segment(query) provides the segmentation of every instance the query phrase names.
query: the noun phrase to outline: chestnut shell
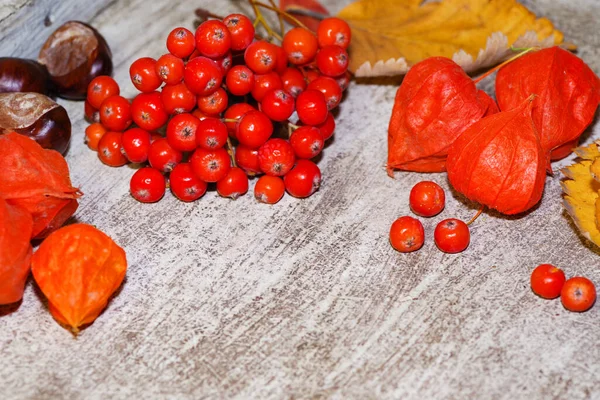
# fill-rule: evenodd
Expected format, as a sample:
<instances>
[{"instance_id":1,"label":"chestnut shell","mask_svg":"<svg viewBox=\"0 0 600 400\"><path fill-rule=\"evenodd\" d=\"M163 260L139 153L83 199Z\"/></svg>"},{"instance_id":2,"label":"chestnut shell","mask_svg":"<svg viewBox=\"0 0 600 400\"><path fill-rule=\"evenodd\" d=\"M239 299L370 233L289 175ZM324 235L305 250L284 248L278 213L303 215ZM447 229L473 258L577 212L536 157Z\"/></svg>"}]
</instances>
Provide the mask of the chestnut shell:
<instances>
[{"instance_id":1,"label":"chestnut shell","mask_svg":"<svg viewBox=\"0 0 600 400\"><path fill-rule=\"evenodd\" d=\"M34 60L6 57L0 57L0 93L19 92L37 92L45 95L49 95L51 91L50 76L46 67L38 62Z\"/></svg>"},{"instance_id":2,"label":"chestnut shell","mask_svg":"<svg viewBox=\"0 0 600 400\"><path fill-rule=\"evenodd\" d=\"M80 21L68 21L53 32L42 47L37 60L46 66L59 96L70 100L82 100L86 98L88 85L94 78L100 75L112 75L113 69L111 50L102 35L94 28Z\"/></svg>"}]
</instances>

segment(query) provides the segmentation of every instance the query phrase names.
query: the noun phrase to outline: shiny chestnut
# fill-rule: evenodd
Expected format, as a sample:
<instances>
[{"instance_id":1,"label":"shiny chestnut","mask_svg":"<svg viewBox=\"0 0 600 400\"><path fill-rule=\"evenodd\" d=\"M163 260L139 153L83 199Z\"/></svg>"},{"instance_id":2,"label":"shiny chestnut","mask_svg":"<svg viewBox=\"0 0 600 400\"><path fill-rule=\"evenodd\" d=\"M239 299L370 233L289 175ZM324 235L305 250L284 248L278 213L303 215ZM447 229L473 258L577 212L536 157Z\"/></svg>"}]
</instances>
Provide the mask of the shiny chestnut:
<instances>
[{"instance_id":1,"label":"shiny chestnut","mask_svg":"<svg viewBox=\"0 0 600 400\"><path fill-rule=\"evenodd\" d=\"M0 57L0 93L15 92L36 92L49 96L51 83L49 73L45 66L34 60L6 57Z\"/></svg>"}]
</instances>

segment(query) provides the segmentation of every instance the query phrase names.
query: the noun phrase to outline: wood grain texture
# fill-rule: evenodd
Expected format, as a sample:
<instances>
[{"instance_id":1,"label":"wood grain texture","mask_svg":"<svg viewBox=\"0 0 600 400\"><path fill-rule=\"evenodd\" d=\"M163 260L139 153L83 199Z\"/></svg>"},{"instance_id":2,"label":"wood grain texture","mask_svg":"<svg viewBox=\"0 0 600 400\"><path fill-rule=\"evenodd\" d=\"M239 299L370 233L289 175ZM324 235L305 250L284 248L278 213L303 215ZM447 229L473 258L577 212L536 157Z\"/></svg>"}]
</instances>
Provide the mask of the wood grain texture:
<instances>
[{"instance_id":1,"label":"wood grain texture","mask_svg":"<svg viewBox=\"0 0 600 400\"><path fill-rule=\"evenodd\" d=\"M176 399L224 398L489 399L600 399L600 306L582 314L568 313L558 301L545 301L531 294L528 281L532 268L542 262L562 266L569 276L584 275L600 284L599 252L578 235L561 205L560 174L548 177L544 196L538 208L521 218L508 218L492 213L483 214L473 227L471 247L460 255L439 253L431 239L434 226L442 217L470 218L477 208L449 190L445 174L398 173L393 180L385 174L386 136L396 85L352 84L338 114L335 139L325 150L320 165L325 179L319 192L306 201L287 196L275 206L258 205L250 194L235 201L220 199L213 190L198 202L185 205L168 194L159 204L141 205L128 195L131 168L106 168L83 143L83 104L63 101L73 121L73 141L68 156L73 181L84 192L77 220L97 225L126 249L130 266L124 286L105 312L76 341L53 320L31 282L17 311L0 316L0 399L55 399L145 398ZM240 2L199 0L195 2L126 0L115 2L91 19L113 48L116 78L126 95L135 94L126 70L138 56L159 56L166 51L164 41L171 27L192 25L194 7L203 5L222 15L239 10ZM428 240L422 250L411 254L397 254L388 243L388 229L393 219L409 213L408 192L415 183L426 178L437 181L448 191L447 208L440 216L424 220ZM528 0L526 5L553 19L569 41L579 44L579 55L600 74L600 34L597 29L600 6L595 0ZM583 137L586 144L600 136L600 125L596 122ZM351 1L322 1L334 12ZM0 30L3 39L20 37L14 25L10 31ZM26 20L34 8L17 11ZM556 168L571 163L569 159L556 164Z\"/></svg>"}]
</instances>

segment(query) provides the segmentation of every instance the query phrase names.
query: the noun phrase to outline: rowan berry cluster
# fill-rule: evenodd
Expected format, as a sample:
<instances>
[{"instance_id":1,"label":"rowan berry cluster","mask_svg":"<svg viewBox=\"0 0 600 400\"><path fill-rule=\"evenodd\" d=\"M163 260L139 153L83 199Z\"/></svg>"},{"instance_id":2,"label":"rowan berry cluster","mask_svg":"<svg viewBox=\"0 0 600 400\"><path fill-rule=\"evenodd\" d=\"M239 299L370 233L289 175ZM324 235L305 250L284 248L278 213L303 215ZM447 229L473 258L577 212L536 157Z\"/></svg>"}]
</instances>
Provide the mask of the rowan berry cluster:
<instances>
[{"instance_id":1,"label":"rowan berry cluster","mask_svg":"<svg viewBox=\"0 0 600 400\"><path fill-rule=\"evenodd\" d=\"M334 132L335 124L331 111L338 106L349 81L347 48L351 37L349 25L336 17L321 21L316 34L304 27L294 27L283 35L281 45L257 38L252 20L241 14L233 14L221 19L209 19L200 24L195 33L183 27L175 28L167 37L168 53L156 59L146 57L136 60L130 67L131 82L141 92L131 102L120 95L119 85L109 76L99 76L89 84L85 115L96 121L85 130L88 147L97 151L101 161L110 166L121 166L129 162L144 164L131 178L131 195L141 202L156 202L162 198L167 186L181 201L193 201L204 195L209 184L216 183L216 190L221 196L235 198L246 193L249 187L249 177L258 176L253 192L258 201L271 204L278 202L286 192L301 199L312 195L321 185L321 171L314 161Z\"/></svg>"}]
</instances>

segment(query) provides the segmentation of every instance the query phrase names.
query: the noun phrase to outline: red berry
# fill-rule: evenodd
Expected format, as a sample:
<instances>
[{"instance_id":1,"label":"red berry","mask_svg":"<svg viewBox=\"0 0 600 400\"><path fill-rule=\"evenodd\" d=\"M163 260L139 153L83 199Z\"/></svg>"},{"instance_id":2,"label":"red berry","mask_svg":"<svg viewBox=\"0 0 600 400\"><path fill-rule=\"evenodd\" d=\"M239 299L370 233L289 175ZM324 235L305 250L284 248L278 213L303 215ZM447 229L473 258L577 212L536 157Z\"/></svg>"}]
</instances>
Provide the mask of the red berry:
<instances>
[{"instance_id":1,"label":"red berry","mask_svg":"<svg viewBox=\"0 0 600 400\"><path fill-rule=\"evenodd\" d=\"M249 111L257 110L247 103L238 103L230 106L225 112L223 118L227 120L226 125L229 133L231 137L236 138L236 133L238 121L245 114Z\"/></svg>"},{"instance_id":2,"label":"red berry","mask_svg":"<svg viewBox=\"0 0 600 400\"><path fill-rule=\"evenodd\" d=\"M218 90L211 94L206 96L202 96L198 97L197 102L198 108L204 113L208 115L217 115L221 113L227 109L228 101L228 97L227 92L223 88L219 88Z\"/></svg>"},{"instance_id":3,"label":"red berry","mask_svg":"<svg viewBox=\"0 0 600 400\"><path fill-rule=\"evenodd\" d=\"M289 93L295 98L303 91L306 89L307 85L302 72L296 68L290 67L285 70L281 75L282 85L283 83L283 89Z\"/></svg>"},{"instance_id":4,"label":"red berry","mask_svg":"<svg viewBox=\"0 0 600 400\"><path fill-rule=\"evenodd\" d=\"M100 122L100 119L99 110L93 107L89 102L89 101L85 100L84 105L84 112L85 118L88 122L93 123Z\"/></svg>"},{"instance_id":5,"label":"red berry","mask_svg":"<svg viewBox=\"0 0 600 400\"><path fill-rule=\"evenodd\" d=\"M271 120L280 122L288 120L293 113L294 112L295 104L294 98L288 93L281 89L272 89L265 94L261 102L261 109Z\"/></svg>"},{"instance_id":6,"label":"red berry","mask_svg":"<svg viewBox=\"0 0 600 400\"><path fill-rule=\"evenodd\" d=\"M210 150L223 147L227 143L228 133L226 125L218 119L214 118L207 118L199 122L196 138L196 142L197 146Z\"/></svg>"},{"instance_id":7,"label":"red berry","mask_svg":"<svg viewBox=\"0 0 600 400\"><path fill-rule=\"evenodd\" d=\"M138 90L144 93L148 92L152 92L159 88L162 82L156 71L156 60L149 57L144 57L133 62L129 69L131 81Z\"/></svg>"},{"instance_id":8,"label":"red berry","mask_svg":"<svg viewBox=\"0 0 600 400\"><path fill-rule=\"evenodd\" d=\"M190 160L192 168L198 178L206 182L216 182L224 178L228 173L231 167L229 155L227 151L223 148L207 150L199 146L192 155Z\"/></svg>"},{"instance_id":9,"label":"red berry","mask_svg":"<svg viewBox=\"0 0 600 400\"><path fill-rule=\"evenodd\" d=\"M245 194L248 190L249 183L248 182L248 177L242 169L236 167L232 167L226 176L217 182L217 191L221 196L236 199L241 196Z\"/></svg>"},{"instance_id":10,"label":"red berry","mask_svg":"<svg viewBox=\"0 0 600 400\"><path fill-rule=\"evenodd\" d=\"M319 125L326 121L328 113L327 103L324 95L319 90L307 89L296 98L296 110L299 118L302 123L308 125Z\"/></svg>"},{"instance_id":11,"label":"red berry","mask_svg":"<svg viewBox=\"0 0 600 400\"><path fill-rule=\"evenodd\" d=\"M299 198L307 198L319 189L321 182L321 173L319 167L311 161L303 159L297 160L297 162L295 167L288 173L284 177L285 188L290 195Z\"/></svg>"},{"instance_id":12,"label":"red berry","mask_svg":"<svg viewBox=\"0 0 600 400\"><path fill-rule=\"evenodd\" d=\"M175 116L170 120L167 126L166 135L167 140L170 146L174 149L182 152L195 150L197 146L196 141L200 124L200 120L191 114L187 113L183 113Z\"/></svg>"},{"instance_id":13,"label":"red berry","mask_svg":"<svg viewBox=\"0 0 600 400\"><path fill-rule=\"evenodd\" d=\"M308 89L313 89L322 92L325 97L327 104L328 110L331 110L338 106L341 100L342 94L343 93L337 81L332 78L324 76L321 76L313 81L308 85Z\"/></svg>"},{"instance_id":14,"label":"red berry","mask_svg":"<svg viewBox=\"0 0 600 400\"><path fill-rule=\"evenodd\" d=\"M228 52L227 54L219 58L213 59L219 69L222 76L224 77L231 68L233 64L233 60L231 52Z\"/></svg>"},{"instance_id":15,"label":"red berry","mask_svg":"<svg viewBox=\"0 0 600 400\"><path fill-rule=\"evenodd\" d=\"M431 217L440 213L445 208L445 195L444 191L437 183L430 181L421 181L414 186L411 191L409 197L409 203L412 210L415 214L425 217Z\"/></svg>"},{"instance_id":16,"label":"red berry","mask_svg":"<svg viewBox=\"0 0 600 400\"><path fill-rule=\"evenodd\" d=\"M200 56L193 59L187 63L184 73L184 79L185 83L191 92L201 96L206 96L216 91L220 87L223 77L217 64L208 58Z\"/></svg>"},{"instance_id":17,"label":"red berry","mask_svg":"<svg viewBox=\"0 0 600 400\"><path fill-rule=\"evenodd\" d=\"M278 202L283 196L285 192L285 188L284 181L280 177L265 175L259 178L255 185L254 191L254 195L256 199L260 202L268 204L274 204Z\"/></svg>"},{"instance_id":18,"label":"red berry","mask_svg":"<svg viewBox=\"0 0 600 400\"><path fill-rule=\"evenodd\" d=\"M165 177L160 172L153 168L145 167L136 171L132 177L130 183L130 191L133 197L137 200L144 203L151 203L159 201L164 195L166 187Z\"/></svg>"},{"instance_id":19,"label":"red berry","mask_svg":"<svg viewBox=\"0 0 600 400\"><path fill-rule=\"evenodd\" d=\"M436 227L434 233L434 240L438 248L442 251L448 253L458 253L463 251L468 247L470 240L470 234L468 226L462 221L454 218L441 221Z\"/></svg>"},{"instance_id":20,"label":"red berry","mask_svg":"<svg viewBox=\"0 0 600 400\"><path fill-rule=\"evenodd\" d=\"M316 126L320 131L323 136L323 140L326 141L333 136L333 135L335 128L335 121L333 116L330 112L328 114L325 121L321 124L316 125Z\"/></svg>"},{"instance_id":21,"label":"red berry","mask_svg":"<svg viewBox=\"0 0 600 400\"><path fill-rule=\"evenodd\" d=\"M350 72L346 71L345 73L337 77L334 77L343 92L344 91L348 88L349 84L350 84L351 76Z\"/></svg>"},{"instance_id":22,"label":"red berry","mask_svg":"<svg viewBox=\"0 0 600 400\"><path fill-rule=\"evenodd\" d=\"M405 253L415 251L421 248L424 242L424 230L420 221L409 216L403 216L394 221L390 229L390 243L395 250Z\"/></svg>"},{"instance_id":23,"label":"red berry","mask_svg":"<svg viewBox=\"0 0 600 400\"><path fill-rule=\"evenodd\" d=\"M258 156L258 149L251 149L243 145L240 145L235 148L235 160L237 165L245 171L247 175L253 176L262 173Z\"/></svg>"},{"instance_id":24,"label":"red berry","mask_svg":"<svg viewBox=\"0 0 600 400\"><path fill-rule=\"evenodd\" d=\"M99 111L100 113L100 121L107 130L116 131L123 131L132 123L131 107L127 99L118 95L116 96L111 96L103 101Z\"/></svg>"},{"instance_id":25,"label":"red berry","mask_svg":"<svg viewBox=\"0 0 600 400\"><path fill-rule=\"evenodd\" d=\"M310 159L320 154L324 146L324 141L319 129L315 127L307 126L302 126L295 130L294 130L290 137L290 143L297 157L304 159Z\"/></svg>"},{"instance_id":26,"label":"red berry","mask_svg":"<svg viewBox=\"0 0 600 400\"><path fill-rule=\"evenodd\" d=\"M288 58L289 62L296 65L300 65L308 63L313 60L313 59L317 53L318 47L318 42L316 36L311 32L306 29L300 27L296 27L286 32L283 39L282 46Z\"/></svg>"},{"instance_id":27,"label":"red berry","mask_svg":"<svg viewBox=\"0 0 600 400\"><path fill-rule=\"evenodd\" d=\"M251 43L246 49L244 55L244 60L246 64L251 70L257 74L265 74L274 70L277 65L277 51L276 46L268 42L262 40Z\"/></svg>"},{"instance_id":28,"label":"red berry","mask_svg":"<svg viewBox=\"0 0 600 400\"><path fill-rule=\"evenodd\" d=\"M85 129L85 142L91 150L97 151L99 142L102 137L107 131L103 125L99 123L93 123Z\"/></svg>"},{"instance_id":29,"label":"red berry","mask_svg":"<svg viewBox=\"0 0 600 400\"><path fill-rule=\"evenodd\" d=\"M264 144L270 137L273 132L273 125L271 121L263 112L252 110L244 114L237 123L236 132L236 137L240 144L244 145L250 148L258 148Z\"/></svg>"},{"instance_id":30,"label":"red berry","mask_svg":"<svg viewBox=\"0 0 600 400\"><path fill-rule=\"evenodd\" d=\"M533 270L530 280L531 287L534 293L543 298L552 299L559 297L566 279L563 271L555 266L548 264L541 264Z\"/></svg>"},{"instance_id":31,"label":"red berry","mask_svg":"<svg viewBox=\"0 0 600 400\"><path fill-rule=\"evenodd\" d=\"M254 74L249 68L244 65L238 65L231 68L228 72L226 76L226 82L227 88L232 95L239 96L243 96L251 92L254 87L255 81Z\"/></svg>"},{"instance_id":32,"label":"red berry","mask_svg":"<svg viewBox=\"0 0 600 400\"><path fill-rule=\"evenodd\" d=\"M165 138L159 138L152 142L148 154L148 161L152 167L162 172L170 172L176 165L182 161L183 156L182 152L174 149Z\"/></svg>"},{"instance_id":33,"label":"red berry","mask_svg":"<svg viewBox=\"0 0 600 400\"><path fill-rule=\"evenodd\" d=\"M288 67L288 58L286 53L282 47L280 46L274 45L276 54L276 65L274 70L277 74L281 75Z\"/></svg>"},{"instance_id":34,"label":"red berry","mask_svg":"<svg viewBox=\"0 0 600 400\"><path fill-rule=\"evenodd\" d=\"M129 161L135 163L142 163L147 160L151 143L151 137L150 133L140 128L132 128L124 131L122 138L122 150Z\"/></svg>"},{"instance_id":35,"label":"red berry","mask_svg":"<svg viewBox=\"0 0 600 400\"><path fill-rule=\"evenodd\" d=\"M179 83L183 80L184 68L185 68L183 60L171 54L165 54L158 59L155 66L157 74L161 80L167 84L172 85Z\"/></svg>"},{"instance_id":36,"label":"red berry","mask_svg":"<svg viewBox=\"0 0 600 400\"><path fill-rule=\"evenodd\" d=\"M177 114L191 111L196 105L197 100L195 95L188 89L184 82L182 82L175 85L166 85L162 88L161 95L161 100L164 106L165 111L169 114Z\"/></svg>"},{"instance_id":37,"label":"red berry","mask_svg":"<svg viewBox=\"0 0 600 400\"><path fill-rule=\"evenodd\" d=\"M316 57L318 70L324 75L334 77L344 74L348 68L349 60L347 52L340 46L331 45L321 48Z\"/></svg>"},{"instance_id":38,"label":"red berry","mask_svg":"<svg viewBox=\"0 0 600 400\"><path fill-rule=\"evenodd\" d=\"M280 76L275 72L273 71L266 74L259 75L255 75L255 82L251 93L254 99L259 102L263 99L267 92L274 89L281 89L283 86Z\"/></svg>"},{"instance_id":39,"label":"red berry","mask_svg":"<svg viewBox=\"0 0 600 400\"><path fill-rule=\"evenodd\" d=\"M231 39L231 49L237 51L245 50L253 41L255 34L255 29L251 20L246 16L242 14L231 14L224 18L223 22L227 27L230 33Z\"/></svg>"},{"instance_id":40,"label":"red berry","mask_svg":"<svg viewBox=\"0 0 600 400\"><path fill-rule=\"evenodd\" d=\"M577 312L584 312L591 308L595 302L596 298L596 290L594 284L589 279L582 277L574 277L569 279L565 282L561 291L561 300L563 305L567 310Z\"/></svg>"},{"instance_id":41,"label":"red berry","mask_svg":"<svg viewBox=\"0 0 600 400\"><path fill-rule=\"evenodd\" d=\"M175 56L183 59L188 57L194 52L196 44L194 36L192 32L187 29L182 27L178 27L171 31L167 38L167 42L166 43L168 51Z\"/></svg>"},{"instance_id":42,"label":"red berry","mask_svg":"<svg viewBox=\"0 0 600 400\"><path fill-rule=\"evenodd\" d=\"M294 165L295 159L295 154L293 149L289 142L286 140L278 138L270 139L259 148L258 153L260 168L265 174L275 176L282 176L288 173Z\"/></svg>"},{"instance_id":43,"label":"red berry","mask_svg":"<svg viewBox=\"0 0 600 400\"><path fill-rule=\"evenodd\" d=\"M317 36L319 47L323 47L331 45L336 45L345 49L349 46L351 39L351 30L348 24L344 20L334 17L324 19L320 22L317 31Z\"/></svg>"},{"instance_id":44,"label":"red berry","mask_svg":"<svg viewBox=\"0 0 600 400\"><path fill-rule=\"evenodd\" d=\"M161 92L152 92L150 93L139 93L133 100L131 106L131 112L133 120L140 128L150 131L154 131L164 126L167 121L169 116L161 100Z\"/></svg>"},{"instance_id":45,"label":"red berry","mask_svg":"<svg viewBox=\"0 0 600 400\"><path fill-rule=\"evenodd\" d=\"M204 56L212 58L218 58L224 56L231 48L231 35L229 30L223 22L216 20L205 20L197 29L195 35L197 50Z\"/></svg>"},{"instance_id":46,"label":"red berry","mask_svg":"<svg viewBox=\"0 0 600 400\"><path fill-rule=\"evenodd\" d=\"M305 81L309 84L313 81L321 76L320 72L318 70L310 69L304 71L304 77Z\"/></svg>"},{"instance_id":47,"label":"red berry","mask_svg":"<svg viewBox=\"0 0 600 400\"><path fill-rule=\"evenodd\" d=\"M122 133L120 132L109 131L104 134L99 141L98 146L98 157L103 163L112 167L118 167L127 164L127 159L122 153Z\"/></svg>"},{"instance_id":48,"label":"red berry","mask_svg":"<svg viewBox=\"0 0 600 400\"><path fill-rule=\"evenodd\" d=\"M87 93L87 100L93 109L99 109L101 106L103 101L108 98L120 94L120 89L118 83L111 77L104 74L93 79L88 86Z\"/></svg>"},{"instance_id":49,"label":"red berry","mask_svg":"<svg viewBox=\"0 0 600 400\"><path fill-rule=\"evenodd\" d=\"M195 201L204 195L207 189L207 183L199 179L194 173L190 163L180 163L174 167L169 176L169 181L171 192L180 200L186 202Z\"/></svg>"}]
</instances>

